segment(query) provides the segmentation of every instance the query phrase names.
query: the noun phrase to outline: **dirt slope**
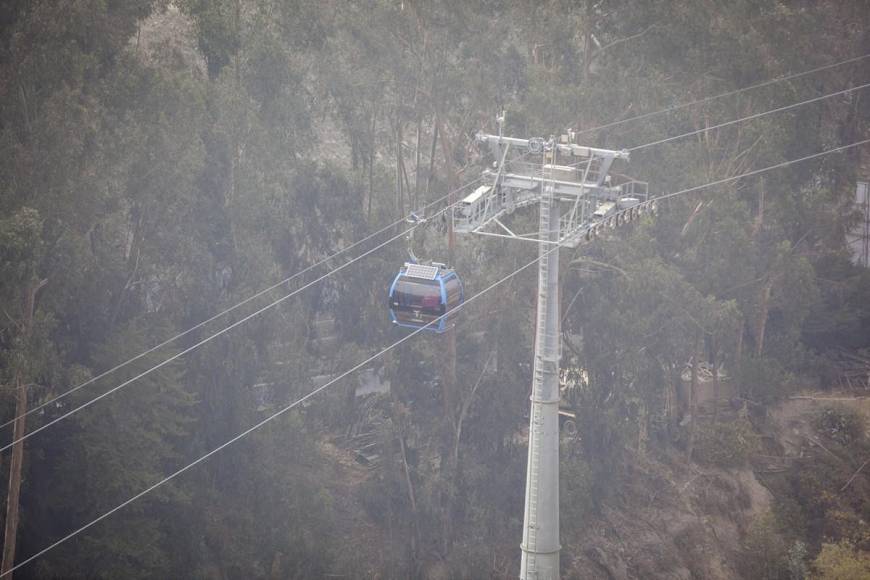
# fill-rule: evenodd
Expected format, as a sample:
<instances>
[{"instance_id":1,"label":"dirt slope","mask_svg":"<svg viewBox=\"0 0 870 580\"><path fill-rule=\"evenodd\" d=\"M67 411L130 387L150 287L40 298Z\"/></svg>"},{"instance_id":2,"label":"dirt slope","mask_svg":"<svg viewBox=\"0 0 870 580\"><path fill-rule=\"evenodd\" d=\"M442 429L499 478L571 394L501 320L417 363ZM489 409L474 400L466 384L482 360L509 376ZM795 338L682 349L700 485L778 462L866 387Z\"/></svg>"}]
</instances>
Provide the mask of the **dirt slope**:
<instances>
[{"instance_id":1,"label":"dirt slope","mask_svg":"<svg viewBox=\"0 0 870 580\"><path fill-rule=\"evenodd\" d=\"M741 539L753 517L768 510L771 499L769 492L759 483L751 469L724 470L688 464L675 451L658 457L636 458L625 475L626 485L614 502L619 508L603 506L597 516L579 534L564 539L575 556L565 571L565 577L592 580L665 579L705 578L713 580L739 577L736 568Z\"/></svg>"}]
</instances>

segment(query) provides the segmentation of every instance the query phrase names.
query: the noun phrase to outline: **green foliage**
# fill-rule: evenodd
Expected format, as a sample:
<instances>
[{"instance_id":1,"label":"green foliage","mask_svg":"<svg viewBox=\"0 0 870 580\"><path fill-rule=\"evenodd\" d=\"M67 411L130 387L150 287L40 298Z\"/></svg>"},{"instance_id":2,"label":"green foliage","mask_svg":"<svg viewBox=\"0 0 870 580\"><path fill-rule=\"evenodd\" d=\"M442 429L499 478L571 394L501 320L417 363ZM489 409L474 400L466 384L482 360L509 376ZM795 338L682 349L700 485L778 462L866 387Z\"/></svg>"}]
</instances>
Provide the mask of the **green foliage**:
<instances>
[{"instance_id":1,"label":"green foliage","mask_svg":"<svg viewBox=\"0 0 870 580\"><path fill-rule=\"evenodd\" d=\"M789 548L774 517L770 512L756 518L752 523L743 542L744 548L742 563L743 577L761 580L790 580L790 553Z\"/></svg>"},{"instance_id":2,"label":"green foliage","mask_svg":"<svg viewBox=\"0 0 870 580\"><path fill-rule=\"evenodd\" d=\"M593 473L588 464L575 449L571 450L569 446L563 445L561 450L559 499L560 503L560 520L567 530L577 530L582 529L585 517L589 514L597 502L593 494Z\"/></svg>"},{"instance_id":3,"label":"green foliage","mask_svg":"<svg viewBox=\"0 0 870 580\"><path fill-rule=\"evenodd\" d=\"M746 357L741 361L736 373L741 395L751 401L763 404L770 404L781 400L793 391L792 379L778 360L764 357L759 358L753 357Z\"/></svg>"},{"instance_id":4,"label":"green foliage","mask_svg":"<svg viewBox=\"0 0 870 580\"><path fill-rule=\"evenodd\" d=\"M870 553L856 550L854 546L846 542L833 544L829 543L823 544L821 551L812 564L815 573L810 577L814 580L864 580L870 576Z\"/></svg>"},{"instance_id":5,"label":"green foliage","mask_svg":"<svg viewBox=\"0 0 870 580\"><path fill-rule=\"evenodd\" d=\"M27 277L33 275L35 267L39 262L43 248L42 235L43 222L38 211L32 208L22 207L13 215L0 221L0 272L5 288L9 284L28 282Z\"/></svg>"},{"instance_id":6,"label":"green foliage","mask_svg":"<svg viewBox=\"0 0 870 580\"><path fill-rule=\"evenodd\" d=\"M179 3L182 9L193 16L197 25L198 39L198 44L207 62L210 77L216 78L240 49L239 28L240 24L239 19L240 2L227 0L216 2L197 0L186 0Z\"/></svg>"},{"instance_id":7,"label":"green foliage","mask_svg":"<svg viewBox=\"0 0 870 580\"><path fill-rule=\"evenodd\" d=\"M817 551L823 542L850 542L859 547L865 546L870 537L865 515L870 507L870 484L856 474L870 450L863 438L855 440L843 437L842 425L850 423L842 420L841 413L850 414L848 409L834 407L832 413L826 413L827 407L809 417L817 429L820 423L828 425L826 429L815 433L813 439L819 441L825 448L815 445L805 451L809 453L805 461L794 462L787 471L768 480L775 499L774 510L781 529L789 541L799 540L806 543L811 554ZM851 441L847 445L837 442L838 438Z\"/></svg>"},{"instance_id":8,"label":"green foliage","mask_svg":"<svg viewBox=\"0 0 870 580\"><path fill-rule=\"evenodd\" d=\"M178 366L167 365L139 382L137 389L106 401L96 413L79 413L65 426L67 437L55 443L49 455L34 462L32 470L41 477L26 492L36 496L51 489L59 501L56 505L35 505L28 526L43 525L45 520L58 519L68 524L104 512L140 490L160 480L168 467L180 459L184 441L193 428L190 410L196 401L185 388ZM175 556L171 554L171 541L166 524L149 513L170 513L169 503L186 504L187 494L172 486L165 486L146 503L132 508L130 515L133 523L112 522L110 532L89 539L89 549L75 561L80 572L87 569L99 577L147 577L167 573L171 570ZM145 349L149 341L145 324L140 321L128 325L112 336L109 342L100 348L96 363L102 369L108 361L124 359ZM69 555L65 563L62 550L45 564L45 570L70 569ZM148 330L159 336L167 331L159 325ZM154 363L154 358L146 358L145 363ZM91 558L99 558L99 568Z\"/></svg>"},{"instance_id":9,"label":"green foliage","mask_svg":"<svg viewBox=\"0 0 870 580\"><path fill-rule=\"evenodd\" d=\"M814 425L819 434L845 446L850 445L863 440L866 428L866 422L863 415L858 410L841 405L836 406L826 406L818 410L813 420Z\"/></svg>"},{"instance_id":10,"label":"green foliage","mask_svg":"<svg viewBox=\"0 0 870 580\"><path fill-rule=\"evenodd\" d=\"M721 467L736 467L744 465L753 454L757 452L760 446L760 438L751 423L745 419L738 419L731 422L721 422L709 424L702 424L699 428L695 445L696 458L700 461Z\"/></svg>"},{"instance_id":11,"label":"green foliage","mask_svg":"<svg viewBox=\"0 0 870 580\"><path fill-rule=\"evenodd\" d=\"M24 336L23 327L25 314L23 299L37 281L44 250L42 239L43 221L38 211L24 206L14 214L0 221L0 302L6 322L0 329L0 383L10 384L13 371L30 369L25 374L25 381L38 375L38 370L45 370L47 350L50 346L50 339L46 340L51 326L51 316L37 310L35 314L35 324L29 336Z\"/></svg>"},{"instance_id":12,"label":"green foliage","mask_svg":"<svg viewBox=\"0 0 870 580\"><path fill-rule=\"evenodd\" d=\"M2 380L24 368L35 400L45 400L290 275L445 192L451 166L465 182L479 169L471 135L504 107L508 133L546 135L570 126L580 130L861 53L868 17L862 1L792 7L774 0L723 5L672 0L661 2L352 2L340 4L265 0L46 1L0 2L0 277ZM137 503L41 561L35 576L144 577L311 577L360 571L351 559L368 557L382 566L373 575L412 576L426 559L442 561L456 577L493 574L494 544L515 546L525 457L517 438L528 402L534 279L519 277L459 316L456 406L466 413L461 435L442 402L444 342L421 337L387 364L402 422L381 433L382 468L349 494L315 445L361 426L351 389L215 456L144 503ZM822 163L803 163L763 183L751 180L672 201L656 220L644 220L577 251L563 268L564 329L572 335L570 371L582 377L569 396L578 413L582 453L565 455L562 495L566 526L579 526L595 503L611 497L625 450L647 435L651 446L669 444L687 404L674 394L681 370L703 350L739 383L741 396L766 406L788 394L794 375L817 372L815 350L866 345L868 279L846 261L842 236L848 221L850 160L831 156ZM28 443L20 555L28 554L263 418L253 401L253 385L271 390L273 409L308 391L314 375L343 370L398 336L385 322L383 290L404 254L394 245L136 383ZM866 128L866 103L843 100L637 152L630 173L652 182L652 191L674 191L824 148ZM585 144L622 148L773 107L842 85L859 73L851 66L662 116L581 135ZM856 468L824 458L790 481L792 503L778 507L814 545L831 531L860 541L860 524L834 492ZM532 248L464 238L454 257L470 294L532 258ZM757 443L750 427L738 421L701 429L696 456L723 467L741 464ZM335 531L345 529L357 517L389 539L366 555L342 553ZM848 447L863 449L851 418L838 414L819 421L819 430ZM773 532L758 529L760 579L786 557ZM322 353L310 341L318 315L335 316L338 354ZM32 335L23 342L19 327L23 292L42 278ZM396 456L396 433L406 435L419 510L412 518L406 479ZM173 352L167 348L69 399L71 404L113 385ZM403 152L408 188L396 195L396 150ZM442 235L431 235L421 249L436 258L447 253ZM863 507L863 482L855 480L848 500ZM36 425L69 408L62 405L32 419ZM184 339L191 342L218 328L221 320ZM529 231L535 219L517 215L518 231ZM489 356L497 358L497 371L480 374ZM408 548L417 524L424 545ZM464 379L482 376L476 390Z\"/></svg>"}]
</instances>

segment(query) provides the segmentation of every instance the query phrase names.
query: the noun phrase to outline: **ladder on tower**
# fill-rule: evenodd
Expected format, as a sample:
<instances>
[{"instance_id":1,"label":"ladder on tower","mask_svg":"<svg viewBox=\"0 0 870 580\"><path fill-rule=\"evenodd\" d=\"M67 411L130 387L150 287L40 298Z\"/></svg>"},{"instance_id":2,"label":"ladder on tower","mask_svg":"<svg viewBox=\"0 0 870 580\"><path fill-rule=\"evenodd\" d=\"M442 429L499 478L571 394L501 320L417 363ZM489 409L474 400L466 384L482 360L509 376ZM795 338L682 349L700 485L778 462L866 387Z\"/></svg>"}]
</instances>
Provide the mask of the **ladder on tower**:
<instances>
[{"instance_id":1,"label":"ladder on tower","mask_svg":"<svg viewBox=\"0 0 870 580\"><path fill-rule=\"evenodd\" d=\"M532 398L528 478L528 514L526 578L535 578L537 574L537 538L539 526L538 517L541 450L544 433L543 405L540 400L546 365L550 364L557 353L551 352L555 337L547 332L547 318L550 298L545 291L539 291L537 309L536 332L536 346ZM539 207L540 214L539 219L540 235L546 239L559 238L553 235L552 211L554 198L553 173L551 164L550 176L551 184L543 183L543 193ZM550 272L550 257L548 253L554 248L541 243L539 250L541 257L539 264L539 289L547 288Z\"/></svg>"}]
</instances>

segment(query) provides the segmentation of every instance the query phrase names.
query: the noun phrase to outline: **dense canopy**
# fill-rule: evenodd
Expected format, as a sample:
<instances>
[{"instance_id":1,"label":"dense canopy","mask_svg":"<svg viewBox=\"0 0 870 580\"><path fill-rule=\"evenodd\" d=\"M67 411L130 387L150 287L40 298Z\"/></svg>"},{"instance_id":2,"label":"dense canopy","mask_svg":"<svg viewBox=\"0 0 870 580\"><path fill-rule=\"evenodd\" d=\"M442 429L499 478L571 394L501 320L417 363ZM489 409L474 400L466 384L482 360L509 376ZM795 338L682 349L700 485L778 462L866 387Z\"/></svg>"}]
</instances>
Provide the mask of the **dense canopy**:
<instances>
[{"instance_id":1,"label":"dense canopy","mask_svg":"<svg viewBox=\"0 0 870 580\"><path fill-rule=\"evenodd\" d=\"M546 137L572 127L583 144L614 149L630 148L869 83L870 7L865 0L585 0L581 1L333 0L0 0L0 415L3 445L14 440L12 419L30 409L19 435L40 428L400 232L397 226L324 264L323 259L478 177L492 160L473 146L476 130L492 131L502 110L509 134ZM870 475L866 409L793 397L855 398L870 359L870 273L854 265L845 238L859 220L853 203L857 181L868 181L870 150L866 145L663 201L659 212L562 255L563 405L571 421L562 442L562 573L568 578L864 578L870 564ZM531 270L502 284L456 316L455 344L445 335L424 333L20 569L15 578L508 578L518 571L536 279ZM36 553L408 333L390 324L386 291L408 254L401 238L37 434L2 455L6 568ZM868 138L868 90L856 91L639 150L619 169L648 182L653 193L675 192ZM451 263L471 296L535 257L535 245L461 235L452 253L442 225L415 239L415 253ZM61 399L54 398L300 271L299 276ZM521 232L537 223L532 210L512 216ZM768 80L848 61L774 84ZM705 98L762 83L759 87L714 100ZM693 100L695 105L645 117Z\"/></svg>"}]
</instances>

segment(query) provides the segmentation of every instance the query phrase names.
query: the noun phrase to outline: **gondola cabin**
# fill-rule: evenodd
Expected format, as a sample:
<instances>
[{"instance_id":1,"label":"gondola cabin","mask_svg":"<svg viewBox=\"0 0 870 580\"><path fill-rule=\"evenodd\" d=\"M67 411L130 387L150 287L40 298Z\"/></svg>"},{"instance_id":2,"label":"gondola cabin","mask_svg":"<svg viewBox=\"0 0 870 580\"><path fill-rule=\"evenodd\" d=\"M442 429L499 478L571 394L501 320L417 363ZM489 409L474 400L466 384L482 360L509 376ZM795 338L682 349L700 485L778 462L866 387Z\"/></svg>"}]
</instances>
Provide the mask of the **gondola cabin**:
<instances>
[{"instance_id":1,"label":"gondola cabin","mask_svg":"<svg viewBox=\"0 0 870 580\"><path fill-rule=\"evenodd\" d=\"M412 328L420 328L430 323L425 330L442 333L450 327L449 317L439 318L463 302L464 298L462 283L454 270L446 268L443 264L424 265L412 263L406 263L396 276L389 290L389 300L390 316L393 323L400 326Z\"/></svg>"}]
</instances>

